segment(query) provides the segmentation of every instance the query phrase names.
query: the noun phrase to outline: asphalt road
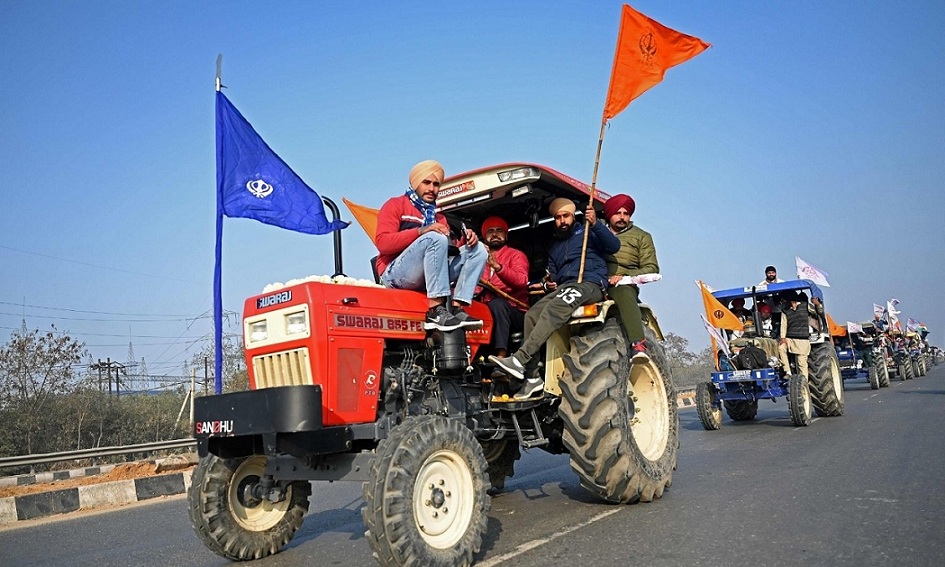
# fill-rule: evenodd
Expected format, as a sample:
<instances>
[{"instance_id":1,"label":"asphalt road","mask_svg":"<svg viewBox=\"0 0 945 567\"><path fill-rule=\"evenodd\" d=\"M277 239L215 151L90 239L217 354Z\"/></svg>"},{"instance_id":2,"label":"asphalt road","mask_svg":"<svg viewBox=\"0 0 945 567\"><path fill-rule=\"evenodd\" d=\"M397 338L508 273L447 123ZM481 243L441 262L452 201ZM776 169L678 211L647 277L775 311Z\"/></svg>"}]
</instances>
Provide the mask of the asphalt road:
<instances>
[{"instance_id":1,"label":"asphalt road","mask_svg":"<svg viewBox=\"0 0 945 567\"><path fill-rule=\"evenodd\" d=\"M845 416L817 419L806 429L792 426L785 403L762 402L757 421L736 424L726 419L720 431L703 431L693 408L680 410L682 452L672 489L660 500L648 504L615 506L598 503L582 491L565 458L535 450L524 456L505 493L493 499L487 534L477 565L547 566L552 565L740 566L849 565L945 566L945 365L933 367L928 375L873 392L863 380L848 382ZM204 548L190 530L184 496L100 512L21 523L0 531L0 566L60 565L73 566L210 566L231 564ZM301 530L283 553L251 564L286 567L318 565L375 566L360 522L360 486L348 483L316 484L311 509Z\"/></svg>"}]
</instances>

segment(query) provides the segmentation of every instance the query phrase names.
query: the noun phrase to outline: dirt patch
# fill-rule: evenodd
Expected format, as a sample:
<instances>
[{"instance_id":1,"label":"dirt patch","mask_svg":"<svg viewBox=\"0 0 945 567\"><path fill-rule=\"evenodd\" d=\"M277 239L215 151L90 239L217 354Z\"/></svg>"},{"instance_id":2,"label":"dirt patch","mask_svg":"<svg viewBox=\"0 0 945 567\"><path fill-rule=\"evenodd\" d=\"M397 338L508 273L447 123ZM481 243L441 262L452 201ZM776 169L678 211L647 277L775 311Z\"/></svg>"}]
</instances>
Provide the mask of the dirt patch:
<instances>
[{"instance_id":1,"label":"dirt patch","mask_svg":"<svg viewBox=\"0 0 945 567\"><path fill-rule=\"evenodd\" d=\"M167 474L178 471L182 472L191 469L192 465L184 466L173 471L169 471L167 466L161 467L151 462L139 462L118 465L108 472L103 474L27 485L0 487L0 498L45 492L81 486Z\"/></svg>"}]
</instances>

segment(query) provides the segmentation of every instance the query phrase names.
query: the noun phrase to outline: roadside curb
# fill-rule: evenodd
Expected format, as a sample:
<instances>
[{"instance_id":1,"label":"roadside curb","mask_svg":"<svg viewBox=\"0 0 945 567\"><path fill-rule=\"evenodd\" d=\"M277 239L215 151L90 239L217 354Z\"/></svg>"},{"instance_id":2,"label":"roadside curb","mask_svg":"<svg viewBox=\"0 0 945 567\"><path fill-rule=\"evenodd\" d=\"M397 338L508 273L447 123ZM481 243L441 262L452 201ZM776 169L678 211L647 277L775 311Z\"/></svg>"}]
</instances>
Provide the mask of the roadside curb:
<instances>
[{"instance_id":1,"label":"roadside curb","mask_svg":"<svg viewBox=\"0 0 945 567\"><path fill-rule=\"evenodd\" d=\"M10 524L18 521L27 520L99 507L127 504L169 495L183 494L190 487L192 471L187 471L126 480L108 482L25 495L0 498L0 525Z\"/></svg>"},{"instance_id":2,"label":"roadside curb","mask_svg":"<svg viewBox=\"0 0 945 567\"><path fill-rule=\"evenodd\" d=\"M695 398L695 389L689 390L677 391L677 408L691 407L696 407Z\"/></svg>"},{"instance_id":3,"label":"roadside curb","mask_svg":"<svg viewBox=\"0 0 945 567\"><path fill-rule=\"evenodd\" d=\"M0 478L0 488L12 486L21 486L58 481L97 475L107 473L114 469L117 465L113 464L105 465L68 470L47 472L34 474L28 474L5 477Z\"/></svg>"}]
</instances>

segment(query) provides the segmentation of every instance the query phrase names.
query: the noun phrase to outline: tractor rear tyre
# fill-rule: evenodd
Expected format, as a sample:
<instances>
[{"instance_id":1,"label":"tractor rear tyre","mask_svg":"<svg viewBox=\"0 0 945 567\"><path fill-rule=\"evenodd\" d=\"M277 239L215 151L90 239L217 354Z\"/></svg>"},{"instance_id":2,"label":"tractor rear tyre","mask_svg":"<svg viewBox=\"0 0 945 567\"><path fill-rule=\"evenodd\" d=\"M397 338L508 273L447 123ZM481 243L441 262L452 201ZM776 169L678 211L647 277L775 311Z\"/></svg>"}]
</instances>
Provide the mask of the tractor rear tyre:
<instances>
[{"instance_id":1,"label":"tractor rear tyre","mask_svg":"<svg viewBox=\"0 0 945 567\"><path fill-rule=\"evenodd\" d=\"M627 340L617 320L610 318L601 326L586 327L583 334L571 337L570 352L563 357L569 371L560 379L561 401L558 411L564 426L562 439L570 454L571 465L585 489L606 501L620 503L648 502L660 497L670 485L677 460L679 442L676 392L663 347L649 327L644 329L650 359L631 364Z\"/></svg>"},{"instance_id":2,"label":"tractor rear tyre","mask_svg":"<svg viewBox=\"0 0 945 567\"><path fill-rule=\"evenodd\" d=\"M872 390L876 390L880 388L880 382L878 369L874 366L868 367L868 382Z\"/></svg>"},{"instance_id":3,"label":"tractor rear tyre","mask_svg":"<svg viewBox=\"0 0 945 567\"><path fill-rule=\"evenodd\" d=\"M911 359L907 357L902 363L905 369L905 379L908 380L916 378L913 371L913 367Z\"/></svg>"},{"instance_id":4,"label":"tractor rear tyre","mask_svg":"<svg viewBox=\"0 0 945 567\"><path fill-rule=\"evenodd\" d=\"M753 420L756 416L758 408L757 400L737 400L733 401L727 401L723 402L726 412L733 421L744 421Z\"/></svg>"},{"instance_id":5,"label":"tractor rear tyre","mask_svg":"<svg viewBox=\"0 0 945 567\"><path fill-rule=\"evenodd\" d=\"M876 366L879 380L880 388L889 387L890 383L889 370L885 359L880 359Z\"/></svg>"},{"instance_id":6,"label":"tractor rear tyre","mask_svg":"<svg viewBox=\"0 0 945 567\"><path fill-rule=\"evenodd\" d=\"M285 496L279 503L254 497L248 489L260 481L265 472L266 458L260 455L231 459L222 459L210 454L200 460L193 474L191 487L188 491L188 505L191 524L198 537L210 550L227 559L237 561L259 559L279 552L292 538L303 522L303 518L309 507L311 484L307 481L277 482L285 487Z\"/></svg>"},{"instance_id":7,"label":"tractor rear tyre","mask_svg":"<svg viewBox=\"0 0 945 567\"><path fill-rule=\"evenodd\" d=\"M696 389L696 406L698 415L701 423L706 430L720 430L722 423L722 411L720 405L715 401L716 391L716 387L711 383L704 382L699 384Z\"/></svg>"},{"instance_id":8,"label":"tractor rear tyre","mask_svg":"<svg viewBox=\"0 0 945 567\"><path fill-rule=\"evenodd\" d=\"M514 465L521 455L517 438L506 438L492 441L481 441L484 456L488 464L488 471L492 492L499 492L504 489L506 478L514 476Z\"/></svg>"},{"instance_id":9,"label":"tractor rear tyre","mask_svg":"<svg viewBox=\"0 0 945 567\"><path fill-rule=\"evenodd\" d=\"M801 374L789 375L788 384L788 406L792 422L797 426L808 426L811 422L811 415L812 405L811 396L808 379Z\"/></svg>"},{"instance_id":10,"label":"tractor rear tyre","mask_svg":"<svg viewBox=\"0 0 945 567\"><path fill-rule=\"evenodd\" d=\"M472 564L474 555L480 549L490 503L486 461L479 442L461 421L438 416L411 416L393 429L387 439L381 441L371 462L368 481L363 484L364 504L362 515L366 529L365 536L377 561L384 567L411 565L446 567Z\"/></svg>"},{"instance_id":11,"label":"tractor rear tyre","mask_svg":"<svg viewBox=\"0 0 945 567\"><path fill-rule=\"evenodd\" d=\"M843 415L845 403L842 377L839 366L836 351L829 342L812 344L809 359L809 383L812 403L816 414L822 417Z\"/></svg>"}]
</instances>

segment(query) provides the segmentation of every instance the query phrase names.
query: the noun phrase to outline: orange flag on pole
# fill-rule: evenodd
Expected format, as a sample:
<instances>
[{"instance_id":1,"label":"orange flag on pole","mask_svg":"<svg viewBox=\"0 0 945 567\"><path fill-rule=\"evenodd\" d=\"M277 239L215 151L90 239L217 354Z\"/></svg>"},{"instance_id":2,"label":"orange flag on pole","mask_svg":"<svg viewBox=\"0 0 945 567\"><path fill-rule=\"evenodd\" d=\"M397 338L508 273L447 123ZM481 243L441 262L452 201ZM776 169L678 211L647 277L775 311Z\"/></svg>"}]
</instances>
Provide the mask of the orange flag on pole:
<instances>
[{"instance_id":1,"label":"orange flag on pole","mask_svg":"<svg viewBox=\"0 0 945 567\"><path fill-rule=\"evenodd\" d=\"M626 108L630 102L663 80L665 71L694 57L711 45L696 37L686 35L665 26L634 10L628 5L623 5L622 14L611 78L604 110L604 122L608 121Z\"/></svg>"},{"instance_id":2,"label":"orange flag on pole","mask_svg":"<svg viewBox=\"0 0 945 567\"><path fill-rule=\"evenodd\" d=\"M375 242L375 238L377 226L377 218L380 210L354 203L343 197L342 199L351 211L353 215L372 241Z\"/></svg>"},{"instance_id":3,"label":"orange flag on pole","mask_svg":"<svg viewBox=\"0 0 945 567\"><path fill-rule=\"evenodd\" d=\"M849 333L846 327L838 325L832 318L828 313L826 317L828 324L828 328L831 336L845 336Z\"/></svg>"},{"instance_id":4,"label":"orange flag on pole","mask_svg":"<svg viewBox=\"0 0 945 567\"><path fill-rule=\"evenodd\" d=\"M709 292L705 285L701 281L697 281L701 291L707 319L714 327L724 329L742 331L744 330L744 326L740 320L734 314Z\"/></svg>"}]
</instances>

